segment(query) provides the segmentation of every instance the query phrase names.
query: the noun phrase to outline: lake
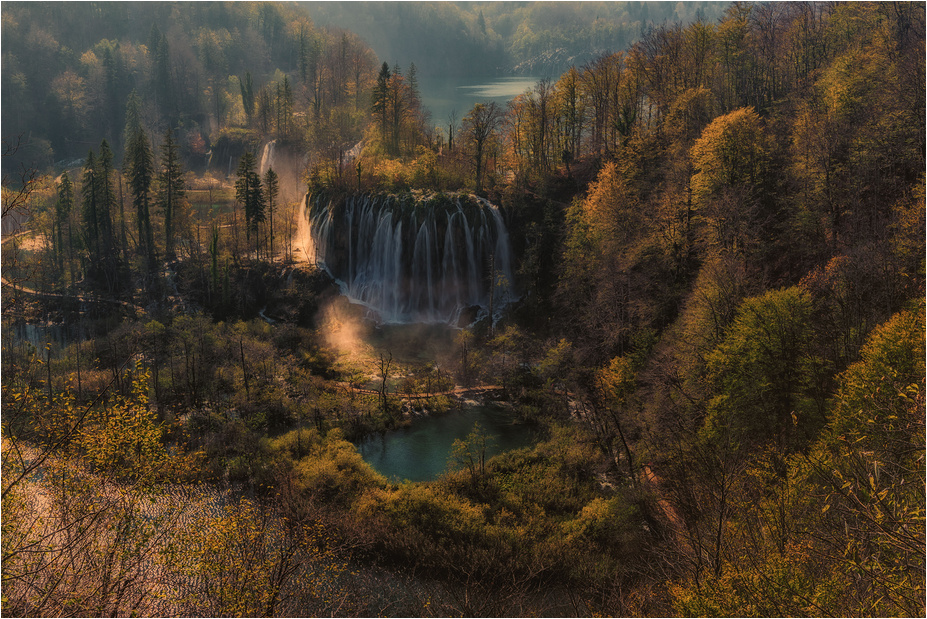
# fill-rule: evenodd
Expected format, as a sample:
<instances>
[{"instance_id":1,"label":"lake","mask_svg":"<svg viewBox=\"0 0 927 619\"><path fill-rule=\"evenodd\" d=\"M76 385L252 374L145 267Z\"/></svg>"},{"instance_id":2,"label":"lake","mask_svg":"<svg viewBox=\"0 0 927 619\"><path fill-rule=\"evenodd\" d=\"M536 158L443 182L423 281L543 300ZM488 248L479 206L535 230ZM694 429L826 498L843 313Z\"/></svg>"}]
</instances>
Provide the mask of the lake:
<instances>
[{"instance_id":1,"label":"lake","mask_svg":"<svg viewBox=\"0 0 927 619\"><path fill-rule=\"evenodd\" d=\"M358 451L366 462L381 474L393 480L428 481L438 478L447 468L447 461L455 439L465 440L477 422L491 438L487 446L487 458L511 450L532 445L537 441L536 426L518 422L511 412L494 406L472 406L459 411L437 414L415 419L410 426L383 434L371 435L356 444Z\"/></svg>"},{"instance_id":2,"label":"lake","mask_svg":"<svg viewBox=\"0 0 927 619\"><path fill-rule=\"evenodd\" d=\"M458 124L477 102L494 101L505 110L508 101L534 87L541 77L531 76L493 78L425 77L419 78L419 87L423 104L431 113L432 125L447 128L449 114L456 111L456 120Z\"/></svg>"}]
</instances>

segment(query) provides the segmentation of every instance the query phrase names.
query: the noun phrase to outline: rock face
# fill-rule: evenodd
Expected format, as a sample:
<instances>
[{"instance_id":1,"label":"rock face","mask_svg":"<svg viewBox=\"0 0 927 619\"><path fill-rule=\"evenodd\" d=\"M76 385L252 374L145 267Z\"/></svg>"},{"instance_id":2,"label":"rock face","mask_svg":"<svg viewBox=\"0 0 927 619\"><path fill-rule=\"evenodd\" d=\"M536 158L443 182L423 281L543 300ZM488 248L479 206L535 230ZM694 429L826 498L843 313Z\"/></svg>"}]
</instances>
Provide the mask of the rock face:
<instances>
[{"instance_id":1,"label":"rock face","mask_svg":"<svg viewBox=\"0 0 927 619\"><path fill-rule=\"evenodd\" d=\"M479 307L478 318L497 313L514 299L509 236L499 209L483 199L473 196L449 196L442 194L424 196L364 195L335 199L326 195L306 196L306 211L312 243L310 254L338 282L343 294L373 310L382 323L427 322L457 325L473 316L472 307Z\"/></svg>"}]
</instances>

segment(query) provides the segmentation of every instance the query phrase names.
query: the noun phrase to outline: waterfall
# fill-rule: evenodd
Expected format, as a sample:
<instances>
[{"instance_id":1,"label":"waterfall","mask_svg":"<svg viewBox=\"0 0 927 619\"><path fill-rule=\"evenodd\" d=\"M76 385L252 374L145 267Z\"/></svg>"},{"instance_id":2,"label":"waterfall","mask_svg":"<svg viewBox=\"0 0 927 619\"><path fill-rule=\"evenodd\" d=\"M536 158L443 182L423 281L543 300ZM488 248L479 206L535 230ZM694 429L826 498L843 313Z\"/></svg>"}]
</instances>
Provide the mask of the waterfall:
<instances>
[{"instance_id":1,"label":"waterfall","mask_svg":"<svg viewBox=\"0 0 927 619\"><path fill-rule=\"evenodd\" d=\"M386 195L355 195L335 203L326 194L306 198L310 258L334 278L348 298L371 309L380 321L388 323L418 322L459 324L465 315L486 316L491 310L495 319L514 298L509 237L500 210L485 200L472 196L451 197L439 195L416 199Z\"/></svg>"},{"instance_id":2,"label":"waterfall","mask_svg":"<svg viewBox=\"0 0 927 619\"><path fill-rule=\"evenodd\" d=\"M275 152L276 140L271 140L264 145L261 156L259 168L258 172L262 178L266 173L268 169L272 166Z\"/></svg>"}]
</instances>

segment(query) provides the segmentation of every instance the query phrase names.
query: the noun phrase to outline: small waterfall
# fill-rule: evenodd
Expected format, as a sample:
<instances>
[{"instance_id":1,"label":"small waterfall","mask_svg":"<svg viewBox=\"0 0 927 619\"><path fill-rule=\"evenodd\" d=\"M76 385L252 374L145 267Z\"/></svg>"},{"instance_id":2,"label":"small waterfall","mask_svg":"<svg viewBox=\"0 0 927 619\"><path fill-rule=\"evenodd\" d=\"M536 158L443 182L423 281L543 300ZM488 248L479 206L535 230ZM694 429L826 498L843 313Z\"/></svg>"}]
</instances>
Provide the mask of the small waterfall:
<instances>
[{"instance_id":1,"label":"small waterfall","mask_svg":"<svg viewBox=\"0 0 927 619\"><path fill-rule=\"evenodd\" d=\"M382 322L395 323L421 322L458 324L466 312L477 309L485 317L491 310L495 318L514 297L509 238L500 210L488 202L473 196L452 198L442 195L416 200L387 195L357 195L335 203L327 195L307 196L306 215L311 242L306 242L312 253L309 257L335 278L346 296L376 312Z\"/></svg>"},{"instance_id":2,"label":"small waterfall","mask_svg":"<svg viewBox=\"0 0 927 619\"><path fill-rule=\"evenodd\" d=\"M275 152L276 140L271 140L264 145L261 156L259 168L259 173L263 179L263 177L269 168L273 165Z\"/></svg>"}]
</instances>

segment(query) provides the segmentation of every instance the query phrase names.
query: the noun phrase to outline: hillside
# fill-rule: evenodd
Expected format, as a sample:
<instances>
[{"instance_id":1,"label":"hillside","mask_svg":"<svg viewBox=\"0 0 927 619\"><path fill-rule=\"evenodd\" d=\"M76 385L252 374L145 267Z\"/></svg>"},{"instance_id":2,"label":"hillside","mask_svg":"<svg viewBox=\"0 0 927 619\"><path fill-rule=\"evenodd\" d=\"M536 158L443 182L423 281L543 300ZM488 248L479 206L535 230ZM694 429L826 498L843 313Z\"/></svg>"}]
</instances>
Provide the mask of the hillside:
<instances>
[{"instance_id":1,"label":"hillside","mask_svg":"<svg viewBox=\"0 0 927 619\"><path fill-rule=\"evenodd\" d=\"M649 28L667 23L688 23L700 17L709 22L720 16L727 2L562 2L546 3L518 2L408 2L393 5L375 2L303 2L317 23L342 27L357 33L386 61L406 66L414 61L424 76L559 75L571 65L581 66L602 54L627 48Z\"/></svg>"}]
</instances>

